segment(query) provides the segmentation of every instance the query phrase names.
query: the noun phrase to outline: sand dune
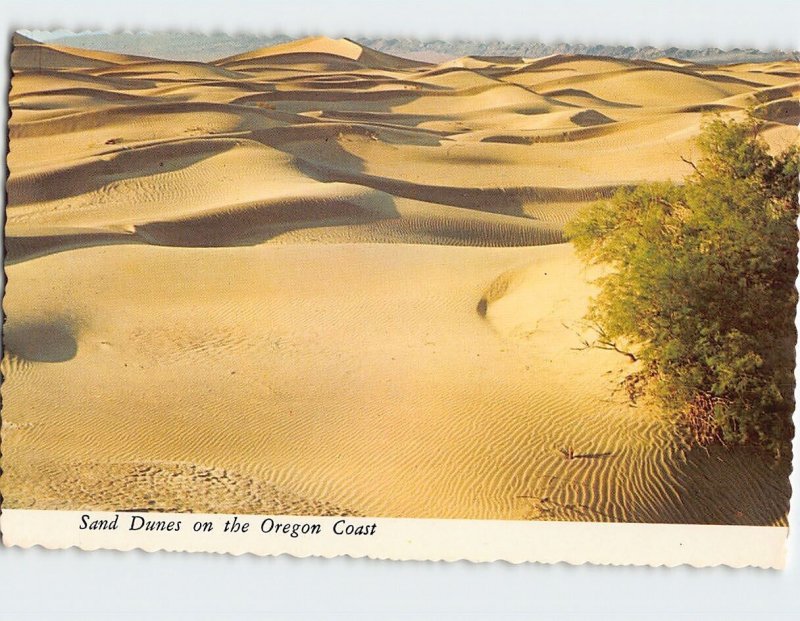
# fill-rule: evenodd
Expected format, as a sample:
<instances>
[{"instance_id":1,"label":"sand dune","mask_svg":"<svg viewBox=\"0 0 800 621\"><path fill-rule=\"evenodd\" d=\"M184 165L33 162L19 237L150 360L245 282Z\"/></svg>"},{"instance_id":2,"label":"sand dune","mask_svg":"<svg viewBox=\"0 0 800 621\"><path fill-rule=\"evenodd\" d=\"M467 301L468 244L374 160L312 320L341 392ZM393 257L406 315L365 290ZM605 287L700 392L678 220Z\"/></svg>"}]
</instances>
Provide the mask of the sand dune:
<instances>
[{"instance_id":1,"label":"sand dune","mask_svg":"<svg viewBox=\"0 0 800 621\"><path fill-rule=\"evenodd\" d=\"M399 58L360 45L348 39L333 40L325 37L310 37L303 39L256 50L218 60L214 64L225 67L257 70L260 65L268 66L286 64L302 70L346 70L352 68L364 68L398 70L418 68L428 63Z\"/></svg>"},{"instance_id":2,"label":"sand dune","mask_svg":"<svg viewBox=\"0 0 800 621\"><path fill-rule=\"evenodd\" d=\"M12 42L12 69L19 70L61 69L67 68L74 69L82 69L149 61L154 61L151 58L75 48L62 45L43 45L15 32Z\"/></svg>"},{"instance_id":3,"label":"sand dune","mask_svg":"<svg viewBox=\"0 0 800 621\"><path fill-rule=\"evenodd\" d=\"M540 59L468 57L434 66L389 56L344 39L308 38L201 65L43 45L15 34L12 67L6 270L2 490L6 506L520 519L761 524L785 523L789 494L787 472L744 450L694 451L684 444L656 409L630 405L619 385L632 363L615 352L581 348L591 278L563 240L563 224L588 202L644 181L683 178L705 110L737 117L750 107L767 122L766 138L778 148L797 141L799 63L708 66L663 59L656 62L562 55Z\"/></svg>"}]
</instances>

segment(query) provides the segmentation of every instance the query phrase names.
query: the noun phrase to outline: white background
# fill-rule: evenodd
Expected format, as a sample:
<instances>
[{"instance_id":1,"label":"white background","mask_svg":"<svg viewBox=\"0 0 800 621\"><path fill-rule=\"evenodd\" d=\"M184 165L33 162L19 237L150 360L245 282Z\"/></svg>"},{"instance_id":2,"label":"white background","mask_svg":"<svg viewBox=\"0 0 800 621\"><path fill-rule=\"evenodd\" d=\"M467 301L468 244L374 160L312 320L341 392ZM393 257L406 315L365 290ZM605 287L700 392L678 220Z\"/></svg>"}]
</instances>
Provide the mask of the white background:
<instances>
[{"instance_id":1,"label":"white background","mask_svg":"<svg viewBox=\"0 0 800 621\"><path fill-rule=\"evenodd\" d=\"M256 558L193 554L95 552L0 549L0 618L119 619L192 619L272 618L520 618L573 619L667 618L748 619L800 618L800 535L790 537L789 569L781 573L756 570L566 566L411 562L401 563L347 559ZM764 0L699 2L686 0L590 2L569 1L527 2L520 0L366 2L327 2L306 0L252 1L132 0L126 3L81 1L7 0L0 5L0 20L6 32L14 29L177 30L304 34L493 38L600 43L652 44L657 46L800 48L800 3ZM791 528L797 533L798 511L791 518ZM0 68L7 85L7 59Z\"/></svg>"}]
</instances>

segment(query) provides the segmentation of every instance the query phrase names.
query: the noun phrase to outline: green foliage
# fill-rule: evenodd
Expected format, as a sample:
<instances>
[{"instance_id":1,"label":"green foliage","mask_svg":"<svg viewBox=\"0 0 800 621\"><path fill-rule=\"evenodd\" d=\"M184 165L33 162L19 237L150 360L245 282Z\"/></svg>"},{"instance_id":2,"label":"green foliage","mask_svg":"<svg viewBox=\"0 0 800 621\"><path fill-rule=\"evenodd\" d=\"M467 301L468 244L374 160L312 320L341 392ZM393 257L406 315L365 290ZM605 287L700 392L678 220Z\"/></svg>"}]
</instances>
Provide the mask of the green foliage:
<instances>
[{"instance_id":1,"label":"green foliage","mask_svg":"<svg viewBox=\"0 0 800 621\"><path fill-rule=\"evenodd\" d=\"M656 183L618 192L611 200L594 204L567 227L567 234L585 260L610 265L610 273L599 280L600 292L592 303L590 317L610 339L629 342L644 365L638 379L646 378L647 387L701 443L717 442L759 445L780 454L792 436L796 289L799 150L795 147L773 156L759 134L760 124L755 118L740 122L716 118L706 123L698 142L703 156L683 185Z\"/></svg>"}]
</instances>

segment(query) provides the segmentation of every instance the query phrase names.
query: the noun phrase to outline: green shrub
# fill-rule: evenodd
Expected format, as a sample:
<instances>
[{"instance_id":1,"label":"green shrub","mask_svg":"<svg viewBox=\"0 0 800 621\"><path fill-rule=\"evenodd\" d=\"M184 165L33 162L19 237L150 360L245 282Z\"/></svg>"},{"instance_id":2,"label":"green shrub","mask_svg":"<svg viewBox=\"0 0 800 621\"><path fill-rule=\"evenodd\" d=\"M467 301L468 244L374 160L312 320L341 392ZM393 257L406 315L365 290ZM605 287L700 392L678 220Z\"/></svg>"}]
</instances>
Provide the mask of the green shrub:
<instances>
[{"instance_id":1,"label":"green shrub","mask_svg":"<svg viewBox=\"0 0 800 621\"><path fill-rule=\"evenodd\" d=\"M727 121L717 118L706 122L698 142L702 155L683 185L656 183L618 192L612 199L594 204L568 225L567 232L581 256L589 261L610 265L609 273L598 281L600 292L592 302L590 317L609 339L627 342L643 364L635 380L645 379L647 388L700 443L753 444L780 453L791 439L793 410L796 280L797 274L798 150L795 146L774 157L759 134L761 126L757 120Z\"/></svg>"}]
</instances>

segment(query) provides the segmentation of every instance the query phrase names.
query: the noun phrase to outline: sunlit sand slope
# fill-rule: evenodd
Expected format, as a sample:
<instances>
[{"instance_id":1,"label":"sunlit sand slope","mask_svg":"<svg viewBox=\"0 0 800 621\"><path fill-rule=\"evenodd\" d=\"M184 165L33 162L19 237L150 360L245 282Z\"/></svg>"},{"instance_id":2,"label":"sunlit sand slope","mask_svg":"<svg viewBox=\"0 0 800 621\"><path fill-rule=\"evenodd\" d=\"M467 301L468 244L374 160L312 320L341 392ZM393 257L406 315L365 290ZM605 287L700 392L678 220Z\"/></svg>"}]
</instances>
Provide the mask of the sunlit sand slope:
<instances>
[{"instance_id":1,"label":"sunlit sand slope","mask_svg":"<svg viewBox=\"0 0 800 621\"><path fill-rule=\"evenodd\" d=\"M748 107L767 122L766 137L776 149L796 142L800 69L797 62L720 66L569 56L543 58L464 58L437 66L391 57L344 39L306 39L205 64L175 62L44 45L15 36L12 66L6 269L2 491L6 506L442 517L760 524L785 523L789 494L786 470L744 450L699 452L684 445L658 411L644 404L633 407L619 386L631 365L623 355L583 347L590 278L563 239L563 224L590 201L644 181L683 178L704 113L741 116Z\"/></svg>"},{"instance_id":2,"label":"sunlit sand slope","mask_svg":"<svg viewBox=\"0 0 800 621\"><path fill-rule=\"evenodd\" d=\"M373 515L614 520L755 522L780 520L786 489L763 495L774 476L767 465L744 454L718 459L686 450L657 415L629 405L617 384L631 364L613 351L580 351L580 321L589 289L568 245L496 250L387 244L297 245L226 249L164 249L127 246L86 249L29 261L11 268L8 298L6 420L7 499L18 506L68 506L76 502L107 507L255 511L331 509Z\"/></svg>"}]
</instances>

